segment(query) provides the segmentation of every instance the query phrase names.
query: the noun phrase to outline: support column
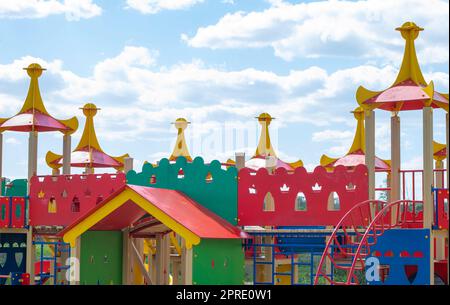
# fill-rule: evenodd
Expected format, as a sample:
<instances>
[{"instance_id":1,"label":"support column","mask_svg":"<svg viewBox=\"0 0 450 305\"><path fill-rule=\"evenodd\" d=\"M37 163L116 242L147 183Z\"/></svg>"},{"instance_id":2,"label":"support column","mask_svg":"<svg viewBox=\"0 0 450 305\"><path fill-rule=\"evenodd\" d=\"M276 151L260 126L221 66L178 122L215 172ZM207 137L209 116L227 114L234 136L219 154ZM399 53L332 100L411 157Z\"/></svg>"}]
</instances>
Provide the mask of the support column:
<instances>
[{"instance_id":1,"label":"support column","mask_svg":"<svg viewBox=\"0 0 450 305\"><path fill-rule=\"evenodd\" d=\"M70 285L79 285L81 281L80 276L81 276L80 272L81 254L81 238L79 235L76 239L75 243L75 247L71 247L71 255L73 258L71 261L71 271L70 269L71 274L71 278ZM73 265L72 263L73 260Z\"/></svg>"},{"instance_id":2,"label":"support column","mask_svg":"<svg viewBox=\"0 0 450 305\"><path fill-rule=\"evenodd\" d=\"M365 110L365 144L366 150L365 159L365 163L368 169L369 193L369 199L375 199L375 112L372 110Z\"/></svg>"},{"instance_id":3,"label":"support column","mask_svg":"<svg viewBox=\"0 0 450 305\"><path fill-rule=\"evenodd\" d=\"M236 152L235 155L235 161L236 167L238 171L243 168L245 167L245 153L241 152Z\"/></svg>"},{"instance_id":4,"label":"support column","mask_svg":"<svg viewBox=\"0 0 450 305\"><path fill-rule=\"evenodd\" d=\"M34 175L36 175L37 171L37 163L38 143L38 133L34 131L30 131L32 132L29 132L29 141L28 162L28 179L29 179Z\"/></svg>"},{"instance_id":5,"label":"support column","mask_svg":"<svg viewBox=\"0 0 450 305\"><path fill-rule=\"evenodd\" d=\"M390 174L391 181L390 185L391 189L390 196L390 202L392 202L400 200L400 177L401 155L400 140L400 119L396 113L393 113L393 116L391 118L391 176ZM398 217L397 212L398 212L396 207L394 207L391 212L391 223L395 224Z\"/></svg>"},{"instance_id":6,"label":"support column","mask_svg":"<svg viewBox=\"0 0 450 305\"><path fill-rule=\"evenodd\" d=\"M428 106L423 108L423 206L424 228L430 229L430 235L429 239L430 245L430 284L434 285L434 240L432 230L434 211L433 197L432 193L433 181L433 111L431 107Z\"/></svg>"},{"instance_id":7,"label":"support column","mask_svg":"<svg viewBox=\"0 0 450 305\"><path fill-rule=\"evenodd\" d=\"M163 249L162 258L162 265L163 263L162 273L163 285L167 285L169 284L170 266L170 239L169 234L165 234L162 239L162 251Z\"/></svg>"},{"instance_id":8,"label":"support column","mask_svg":"<svg viewBox=\"0 0 450 305\"><path fill-rule=\"evenodd\" d=\"M133 284L136 285L142 285L144 282L144 274L142 268L140 268L140 265L143 260L143 239L139 238L130 238L130 243L133 243L136 251L134 252L138 252L133 257L132 263L133 277Z\"/></svg>"},{"instance_id":9,"label":"support column","mask_svg":"<svg viewBox=\"0 0 450 305\"><path fill-rule=\"evenodd\" d=\"M26 249L26 272L30 274L30 285L34 285L35 279L33 278L35 278L34 274L35 274L34 268L35 258L35 245L33 245L32 227L31 225L28 229L27 234L27 240L26 244L27 248Z\"/></svg>"},{"instance_id":10,"label":"support column","mask_svg":"<svg viewBox=\"0 0 450 305\"><path fill-rule=\"evenodd\" d=\"M156 270L156 284L159 285L163 285L164 283L164 251L164 247L163 236L159 234L156 237L156 266L155 264Z\"/></svg>"},{"instance_id":11,"label":"support column","mask_svg":"<svg viewBox=\"0 0 450 305\"><path fill-rule=\"evenodd\" d=\"M126 174L131 170L133 170L133 158L129 157L125 157L127 158L124 158L124 173Z\"/></svg>"},{"instance_id":12,"label":"support column","mask_svg":"<svg viewBox=\"0 0 450 305\"><path fill-rule=\"evenodd\" d=\"M70 175L71 173L71 135L67 134L66 133L63 137L63 158L62 163L63 161L62 171L63 175Z\"/></svg>"},{"instance_id":13,"label":"support column","mask_svg":"<svg viewBox=\"0 0 450 305\"><path fill-rule=\"evenodd\" d=\"M183 240L182 250L181 265L182 284L185 285L192 285L192 273L193 255L192 251L193 252L192 248L187 249L186 244L187 243Z\"/></svg>"},{"instance_id":14,"label":"support column","mask_svg":"<svg viewBox=\"0 0 450 305\"><path fill-rule=\"evenodd\" d=\"M435 168L437 171L436 170L434 174L435 184L435 188L443 188L444 186L444 173L445 172L441 171L444 167L444 164L442 160L436 160L435 163Z\"/></svg>"},{"instance_id":15,"label":"support column","mask_svg":"<svg viewBox=\"0 0 450 305\"><path fill-rule=\"evenodd\" d=\"M446 188L449 189L449 177L450 173L449 162L449 153L450 149L449 142L449 114L447 110L446 117L446 167L447 173L446 171L447 179L447 183ZM450 275L450 264L447 264L447 283L449 283ZM449 232L447 229L446 237L448 241L449 239Z\"/></svg>"},{"instance_id":16,"label":"support column","mask_svg":"<svg viewBox=\"0 0 450 305\"><path fill-rule=\"evenodd\" d=\"M449 153L450 149L449 142L449 114L447 111L446 116L446 159L447 179L447 183L446 188L449 189L449 173L450 175L449 166Z\"/></svg>"},{"instance_id":17,"label":"support column","mask_svg":"<svg viewBox=\"0 0 450 305\"><path fill-rule=\"evenodd\" d=\"M3 159L3 133L0 133L0 183L3 177L2 174L2 167L3 163L2 165Z\"/></svg>"},{"instance_id":18,"label":"support column","mask_svg":"<svg viewBox=\"0 0 450 305\"><path fill-rule=\"evenodd\" d=\"M122 279L122 283L123 285L127 285L131 284L131 268L132 270L131 263L131 244L129 235L129 231L130 230L126 229L123 232L123 248L122 252L123 258Z\"/></svg>"}]
</instances>

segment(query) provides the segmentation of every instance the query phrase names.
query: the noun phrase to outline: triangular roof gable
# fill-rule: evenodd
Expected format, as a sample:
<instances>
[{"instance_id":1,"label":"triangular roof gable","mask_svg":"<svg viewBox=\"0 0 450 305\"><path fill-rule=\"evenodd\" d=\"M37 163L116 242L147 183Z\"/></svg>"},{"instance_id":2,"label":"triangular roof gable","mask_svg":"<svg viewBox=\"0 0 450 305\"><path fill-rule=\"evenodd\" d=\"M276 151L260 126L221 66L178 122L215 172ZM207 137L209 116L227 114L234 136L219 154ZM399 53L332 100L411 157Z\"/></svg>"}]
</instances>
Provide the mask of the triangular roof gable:
<instances>
[{"instance_id":1,"label":"triangular roof gable","mask_svg":"<svg viewBox=\"0 0 450 305\"><path fill-rule=\"evenodd\" d=\"M76 238L100 222L110 217L120 215L117 210L126 206L132 203L138 206L157 219L162 223L185 239L188 247L199 244L202 238L224 238L228 239L241 238L246 238L247 235L221 218L183 194L177 191L172 190L139 186L131 185L126 185L106 199L65 229L60 233L64 241L69 243L74 247Z\"/></svg>"}]
</instances>

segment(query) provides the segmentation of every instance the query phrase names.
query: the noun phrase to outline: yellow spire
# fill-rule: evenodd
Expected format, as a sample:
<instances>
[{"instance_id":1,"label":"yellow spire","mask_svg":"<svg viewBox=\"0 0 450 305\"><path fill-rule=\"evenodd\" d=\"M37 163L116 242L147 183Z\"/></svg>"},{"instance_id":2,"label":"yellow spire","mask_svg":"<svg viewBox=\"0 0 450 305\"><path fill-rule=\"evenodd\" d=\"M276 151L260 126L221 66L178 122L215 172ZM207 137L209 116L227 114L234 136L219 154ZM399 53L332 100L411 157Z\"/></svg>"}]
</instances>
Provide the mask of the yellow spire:
<instances>
[{"instance_id":1,"label":"yellow spire","mask_svg":"<svg viewBox=\"0 0 450 305\"><path fill-rule=\"evenodd\" d=\"M360 153L365 154L365 138L364 115L364 109L361 107L357 107L352 113L357 121L357 125L354 137L353 142L349 150L345 156L353 154L360 152ZM321 157L320 162L321 166L328 167L341 158L332 158L324 154ZM383 160L386 164L390 165L390 160ZM331 167L330 169L332 169L332 165Z\"/></svg>"},{"instance_id":2,"label":"yellow spire","mask_svg":"<svg viewBox=\"0 0 450 305\"><path fill-rule=\"evenodd\" d=\"M45 107L41 96L38 79L46 69L42 68L38 63L32 63L26 68L23 69L27 71L28 76L31 78L27 96L23 105L17 116L25 113L35 115L36 111L53 119L63 125L64 127L59 126L53 128L60 131L65 134L69 134L73 133L77 130L78 126L78 121L76 117L66 120L58 120L52 117L47 111ZM32 131L35 131L36 124L34 116L30 124ZM0 118L0 125L12 118ZM13 130L9 125L9 128L3 128ZM39 127L38 126L37 131L39 131Z\"/></svg>"},{"instance_id":3,"label":"yellow spire","mask_svg":"<svg viewBox=\"0 0 450 305\"><path fill-rule=\"evenodd\" d=\"M86 118L85 124L82 136L78 145L74 151L79 151L88 148L88 152L93 148L101 152L104 152L101 148L97 139L95 131L93 118L100 109L96 107L93 103L87 103L81 108Z\"/></svg>"},{"instance_id":4,"label":"yellow spire","mask_svg":"<svg viewBox=\"0 0 450 305\"><path fill-rule=\"evenodd\" d=\"M401 32L401 36L406 40L405 47L402 64L398 75L396 80L394 84L395 85L409 79L413 81L418 85L423 86L427 86L426 82L422 74L418 61L416 53L414 40L418 37L419 33L425 29L419 27L413 22L406 22L400 27L395 29Z\"/></svg>"},{"instance_id":5,"label":"yellow spire","mask_svg":"<svg viewBox=\"0 0 450 305\"><path fill-rule=\"evenodd\" d=\"M27 96L22 108L18 113L25 113L31 110L33 111L36 110L44 114L49 115L44 105L40 92L39 86L38 79L46 69L42 68L39 64L35 63L31 63L27 68L24 68L31 79Z\"/></svg>"},{"instance_id":6,"label":"yellow spire","mask_svg":"<svg viewBox=\"0 0 450 305\"><path fill-rule=\"evenodd\" d=\"M413 83L421 89L424 94L415 93L417 98L420 99L426 98L423 102L423 106L431 106L441 108L448 112L448 94L443 94L435 91L433 81L427 84L421 71L417 57L415 46L415 40L423 29L412 22L406 22L400 27L396 28L405 40L405 48L402 63L399 72L395 81L388 89L380 91L375 91L369 90L361 86L357 89L356 96L357 102L366 110L372 110L378 108L391 111L396 111L418 109L422 108L418 105L413 105L402 100L402 94L394 93L389 93L384 98L392 99L376 103L370 101L379 95L400 84L405 81ZM395 103L395 109L392 109L392 103ZM411 83L406 83L405 86L411 86ZM408 103L410 108L404 108Z\"/></svg>"},{"instance_id":7,"label":"yellow spire","mask_svg":"<svg viewBox=\"0 0 450 305\"><path fill-rule=\"evenodd\" d=\"M256 150L254 157L263 156L261 157L272 156L277 157L275 152L271 144L271 142L269 132L269 128L268 128L273 118L267 113L261 113L257 118L259 123L261 124L261 132L257 149Z\"/></svg>"},{"instance_id":8,"label":"yellow spire","mask_svg":"<svg viewBox=\"0 0 450 305\"><path fill-rule=\"evenodd\" d=\"M190 123L186 119L182 118L178 118L173 124L177 130L177 137L175 146L169 160L172 161L176 160L177 158L181 156L185 157L187 161L192 161L192 159L189 153L184 134L184 131Z\"/></svg>"},{"instance_id":9,"label":"yellow spire","mask_svg":"<svg viewBox=\"0 0 450 305\"><path fill-rule=\"evenodd\" d=\"M107 155L101 148L96 135L94 126L94 122L93 118L101 108L97 108L95 104L91 103L87 103L82 107L83 113L86 117L85 125L82 136L77 146L73 151L73 153L83 151L89 154L87 167L91 168L96 167L92 165L95 159L93 156L93 151L95 150L113 159L118 162L120 166L113 167L118 170L122 170L124 163L124 158L129 157L128 153L117 157ZM62 165L62 155L56 154L50 151L48 151L46 155L46 161L49 167L55 169L59 169Z\"/></svg>"}]
</instances>

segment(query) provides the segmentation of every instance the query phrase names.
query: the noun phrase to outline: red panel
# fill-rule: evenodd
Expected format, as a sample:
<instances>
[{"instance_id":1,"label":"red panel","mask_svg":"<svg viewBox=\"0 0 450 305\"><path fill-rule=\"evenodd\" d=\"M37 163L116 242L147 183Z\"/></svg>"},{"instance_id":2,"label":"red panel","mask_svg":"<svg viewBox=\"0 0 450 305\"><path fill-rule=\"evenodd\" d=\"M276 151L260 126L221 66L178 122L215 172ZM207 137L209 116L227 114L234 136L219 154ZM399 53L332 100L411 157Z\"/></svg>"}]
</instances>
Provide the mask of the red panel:
<instances>
[{"instance_id":1,"label":"red panel","mask_svg":"<svg viewBox=\"0 0 450 305\"><path fill-rule=\"evenodd\" d=\"M250 170L246 168L239 171L238 195L238 225L243 226L257 225L262 226L307 226L312 225L316 226L335 225L353 205L368 199L368 185L367 166L359 165L352 171L348 170L343 166L337 166L333 172L328 172L322 167L317 167L312 173L308 173L305 168L297 168L292 174L281 168L277 169L274 174L269 174L266 169L261 169L252 175ZM328 197L333 191L338 194L340 201L340 211L328 211ZM296 199L298 192L303 192L306 199L307 211L295 211ZM275 211L263 211L263 205L265 196L269 191L274 199Z\"/></svg>"},{"instance_id":2,"label":"red panel","mask_svg":"<svg viewBox=\"0 0 450 305\"><path fill-rule=\"evenodd\" d=\"M96 204L110 195L125 185L126 177L122 172L117 174L68 175L54 176L35 176L30 179L30 224L34 226L43 225L54 225L67 226L96 206ZM54 199L56 207L56 213L49 213L49 205L50 199ZM79 204L75 203L79 200Z\"/></svg>"},{"instance_id":3,"label":"red panel","mask_svg":"<svg viewBox=\"0 0 450 305\"><path fill-rule=\"evenodd\" d=\"M11 227L14 228L23 228L25 225L25 198L23 197L12 197L12 209L10 213L11 213Z\"/></svg>"},{"instance_id":4,"label":"red panel","mask_svg":"<svg viewBox=\"0 0 450 305\"><path fill-rule=\"evenodd\" d=\"M129 201L123 205L118 209L114 211L105 218L100 221L91 228L91 230L120 230L124 228L129 226L134 223L146 214L146 211L142 209L131 201Z\"/></svg>"},{"instance_id":5,"label":"red panel","mask_svg":"<svg viewBox=\"0 0 450 305\"><path fill-rule=\"evenodd\" d=\"M448 209L446 212L444 203L449 200L449 193L448 189L439 189L437 195L437 209L438 213L437 217L439 228L440 229L448 229L449 225L449 218Z\"/></svg>"},{"instance_id":6,"label":"red panel","mask_svg":"<svg viewBox=\"0 0 450 305\"><path fill-rule=\"evenodd\" d=\"M0 228L5 228L9 227L10 219L10 198L8 197L0 197Z\"/></svg>"}]
</instances>

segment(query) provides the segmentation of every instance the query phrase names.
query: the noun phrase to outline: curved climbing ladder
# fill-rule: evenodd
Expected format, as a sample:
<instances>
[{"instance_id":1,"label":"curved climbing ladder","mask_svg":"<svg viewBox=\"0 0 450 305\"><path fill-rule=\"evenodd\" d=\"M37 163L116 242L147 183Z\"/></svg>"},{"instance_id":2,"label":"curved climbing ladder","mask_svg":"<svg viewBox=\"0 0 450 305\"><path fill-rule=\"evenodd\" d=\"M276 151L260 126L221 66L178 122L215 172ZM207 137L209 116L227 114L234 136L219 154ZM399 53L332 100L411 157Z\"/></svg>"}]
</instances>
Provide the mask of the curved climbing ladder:
<instances>
[{"instance_id":1,"label":"curved climbing ladder","mask_svg":"<svg viewBox=\"0 0 450 305\"><path fill-rule=\"evenodd\" d=\"M356 205L344 215L333 231L327 243L318 266L314 282L315 285L319 284L320 278L324 278L327 283L334 285L345 285L360 284L356 272L357 271L363 271L365 267L365 258L370 255L370 247L377 243L378 239L387 230L394 228L400 228L422 220L409 217L412 211L416 211L416 205L423 203L419 201L404 200L388 203L377 200L368 200ZM333 274L334 270L341 270L338 272L345 273L341 277L341 281L336 280Z\"/></svg>"}]
</instances>

